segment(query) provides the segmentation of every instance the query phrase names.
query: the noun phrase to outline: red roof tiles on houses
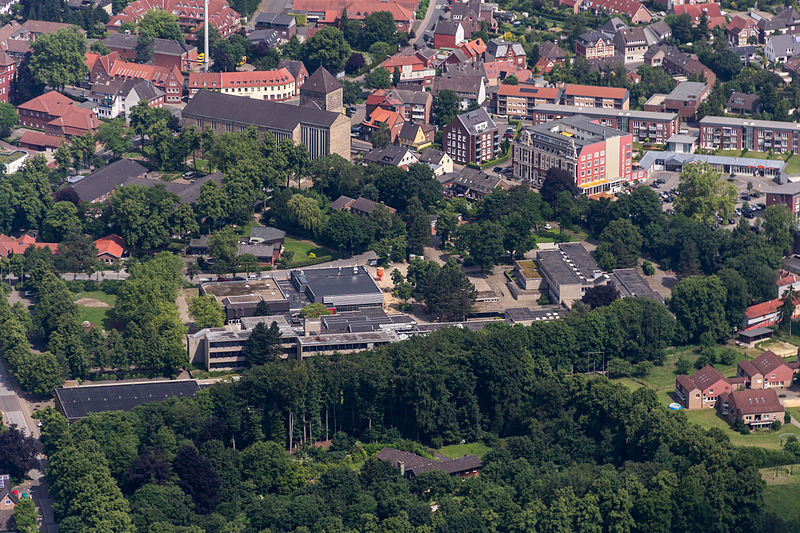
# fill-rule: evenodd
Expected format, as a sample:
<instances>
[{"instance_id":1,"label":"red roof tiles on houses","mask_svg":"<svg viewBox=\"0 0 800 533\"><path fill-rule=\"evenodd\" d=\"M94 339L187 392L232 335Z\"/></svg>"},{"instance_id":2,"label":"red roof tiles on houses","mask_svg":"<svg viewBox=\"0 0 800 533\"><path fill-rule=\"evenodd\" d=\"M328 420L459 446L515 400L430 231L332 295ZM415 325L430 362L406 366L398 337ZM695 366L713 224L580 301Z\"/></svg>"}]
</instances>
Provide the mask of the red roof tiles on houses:
<instances>
[{"instance_id":1,"label":"red roof tiles on houses","mask_svg":"<svg viewBox=\"0 0 800 533\"><path fill-rule=\"evenodd\" d=\"M15 254L23 254L27 248L32 245L36 248L49 248L53 253L57 252L58 244L56 243L44 243L36 242L32 236L26 234L16 238L0 234L0 256L5 257Z\"/></svg>"},{"instance_id":2,"label":"red roof tiles on houses","mask_svg":"<svg viewBox=\"0 0 800 533\"><path fill-rule=\"evenodd\" d=\"M205 87L214 88L224 88L246 86L271 86L284 85L295 81L293 77L286 68L280 68L275 70L263 71L241 72L209 73L195 73L193 72L189 74L189 88Z\"/></svg>"},{"instance_id":3,"label":"red roof tiles on houses","mask_svg":"<svg viewBox=\"0 0 800 533\"><path fill-rule=\"evenodd\" d=\"M125 251L125 244L124 240L120 235L112 234L93 241L98 251L98 255L107 254L117 258L121 258Z\"/></svg>"},{"instance_id":4,"label":"red roof tiles on houses","mask_svg":"<svg viewBox=\"0 0 800 533\"><path fill-rule=\"evenodd\" d=\"M564 90L564 96L570 96L593 97L621 99L626 99L627 95L627 89L622 88L604 87L583 85L571 84L566 84Z\"/></svg>"},{"instance_id":5,"label":"red roof tiles on houses","mask_svg":"<svg viewBox=\"0 0 800 533\"><path fill-rule=\"evenodd\" d=\"M185 25L191 24L191 29L198 33L203 26L203 18L204 6L202 0L136 0L130 4L120 13L112 17L106 25L111 30L117 30L123 22L134 22L143 17L146 12L154 9L167 11L177 16L178 20ZM229 6L227 0L209 0L209 21L218 31L223 38L227 37L240 27L240 14ZM187 34L192 41L195 37L196 33Z\"/></svg>"},{"instance_id":6,"label":"red roof tiles on houses","mask_svg":"<svg viewBox=\"0 0 800 533\"><path fill-rule=\"evenodd\" d=\"M536 87L522 84L520 85L513 85L501 84L498 88L498 95L519 97L538 98L549 100L556 102L559 96L559 89L551 87Z\"/></svg>"},{"instance_id":7,"label":"red roof tiles on houses","mask_svg":"<svg viewBox=\"0 0 800 533\"><path fill-rule=\"evenodd\" d=\"M37 131L25 130L19 140L21 145L33 146L47 148L52 148L54 149L59 147L62 140L62 138L60 137L49 135Z\"/></svg>"}]
</instances>

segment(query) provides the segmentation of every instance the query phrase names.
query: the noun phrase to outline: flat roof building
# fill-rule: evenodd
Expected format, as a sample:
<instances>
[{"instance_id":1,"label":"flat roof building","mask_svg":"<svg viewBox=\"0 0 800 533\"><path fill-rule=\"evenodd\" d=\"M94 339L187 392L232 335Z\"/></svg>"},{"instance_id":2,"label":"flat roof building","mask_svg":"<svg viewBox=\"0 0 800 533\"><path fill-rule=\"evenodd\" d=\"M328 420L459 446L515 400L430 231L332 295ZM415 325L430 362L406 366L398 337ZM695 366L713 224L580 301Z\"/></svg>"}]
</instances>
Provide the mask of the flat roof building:
<instances>
[{"instance_id":1,"label":"flat roof building","mask_svg":"<svg viewBox=\"0 0 800 533\"><path fill-rule=\"evenodd\" d=\"M161 401L171 397L193 397L200 389L196 380L178 380L176 381L159 381L136 383L122 383L103 385L92 385L69 388L59 388L55 390L55 398L56 408L71 422L82 419L91 413L103 412L120 410L127 411L141 404L156 401Z\"/></svg>"},{"instance_id":2,"label":"flat roof building","mask_svg":"<svg viewBox=\"0 0 800 533\"><path fill-rule=\"evenodd\" d=\"M662 296L657 292L651 288L646 279L634 268L615 269L610 276L610 280L619 293L621 297L639 297L650 298L660 302L664 303Z\"/></svg>"},{"instance_id":3,"label":"flat roof building","mask_svg":"<svg viewBox=\"0 0 800 533\"><path fill-rule=\"evenodd\" d=\"M259 303L263 301L269 305L270 312L274 314L289 311L289 301L276 281L270 278L256 280L217 282L206 283L201 285L201 293L213 295L216 299L225 309L227 323L235 323L240 321L243 317L254 316Z\"/></svg>"},{"instance_id":4,"label":"flat roof building","mask_svg":"<svg viewBox=\"0 0 800 533\"><path fill-rule=\"evenodd\" d=\"M361 307L382 306L384 301L383 293L364 266L343 266L337 267L296 270L291 271L290 276L291 283L297 291L305 294L311 303L322 303L330 308L334 308L340 311L357 309Z\"/></svg>"},{"instance_id":5,"label":"flat roof building","mask_svg":"<svg viewBox=\"0 0 800 533\"><path fill-rule=\"evenodd\" d=\"M557 245L552 249L538 250L537 255L537 262L544 281L544 288L548 291L553 302L569 306L576 300L580 300L586 291L590 288L608 283L609 279L586 249L579 243L562 243Z\"/></svg>"}]
</instances>

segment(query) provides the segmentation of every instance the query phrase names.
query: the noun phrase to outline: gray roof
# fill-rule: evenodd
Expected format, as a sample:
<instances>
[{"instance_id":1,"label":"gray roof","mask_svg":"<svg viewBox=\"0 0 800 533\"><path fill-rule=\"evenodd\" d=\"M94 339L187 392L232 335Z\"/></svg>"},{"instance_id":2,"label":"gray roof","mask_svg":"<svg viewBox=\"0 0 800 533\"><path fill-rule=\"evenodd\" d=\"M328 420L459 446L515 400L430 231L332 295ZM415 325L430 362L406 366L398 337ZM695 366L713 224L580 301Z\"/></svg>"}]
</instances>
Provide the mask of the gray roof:
<instances>
[{"instance_id":1,"label":"gray roof","mask_svg":"<svg viewBox=\"0 0 800 533\"><path fill-rule=\"evenodd\" d=\"M767 45L771 46L774 52L774 57L791 56L800 50L800 35L782 34L767 36Z\"/></svg>"},{"instance_id":2,"label":"gray roof","mask_svg":"<svg viewBox=\"0 0 800 533\"><path fill-rule=\"evenodd\" d=\"M436 76L433 81L432 91L435 96L439 90L448 89L453 91L460 95L467 95L477 97L481 87L484 83L482 75L473 75L455 74L457 75L440 76Z\"/></svg>"},{"instance_id":3,"label":"gray roof","mask_svg":"<svg viewBox=\"0 0 800 533\"><path fill-rule=\"evenodd\" d=\"M274 252L275 247L271 244L244 244L240 243L238 246L238 251L237 255L239 256L247 254L251 254L257 258L263 258L272 257Z\"/></svg>"},{"instance_id":4,"label":"gray roof","mask_svg":"<svg viewBox=\"0 0 800 533\"><path fill-rule=\"evenodd\" d=\"M730 47L730 50L741 57L744 56L750 56L755 54L757 50L757 47L752 45L745 45L747 46Z\"/></svg>"},{"instance_id":5,"label":"gray roof","mask_svg":"<svg viewBox=\"0 0 800 533\"><path fill-rule=\"evenodd\" d=\"M249 33L247 37L250 42L254 44L265 42L268 46L273 47L278 44L279 38L278 30L274 29L258 29Z\"/></svg>"},{"instance_id":6,"label":"gray roof","mask_svg":"<svg viewBox=\"0 0 800 533\"><path fill-rule=\"evenodd\" d=\"M359 197L350 205L350 209L353 210L364 213L371 214L377 207L382 206L388 209L392 212L396 211L392 208L390 208L384 204L363 197Z\"/></svg>"},{"instance_id":7,"label":"gray roof","mask_svg":"<svg viewBox=\"0 0 800 533\"><path fill-rule=\"evenodd\" d=\"M161 401L170 397L193 397L201 389L195 380L178 380L172 381L115 384L111 385L96 385L56 389L55 394L68 420L75 420L83 418L92 412L102 412L119 410L127 411L141 404L156 401Z\"/></svg>"},{"instance_id":8,"label":"gray roof","mask_svg":"<svg viewBox=\"0 0 800 533\"><path fill-rule=\"evenodd\" d=\"M647 44L647 37L643 28L639 27L633 27L631 28L624 28L619 30L617 34L625 44Z\"/></svg>"},{"instance_id":9,"label":"gray roof","mask_svg":"<svg viewBox=\"0 0 800 533\"><path fill-rule=\"evenodd\" d=\"M562 59L566 58L566 51L554 42L549 41L545 41L539 45L539 49L540 57L543 57L547 59L554 60Z\"/></svg>"},{"instance_id":10,"label":"gray roof","mask_svg":"<svg viewBox=\"0 0 800 533\"><path fill-rule=\"evenodd\" d=\"M154 38L153 41L153 53L156 54L180 56L187 53L197 47L169 39ZM110 48L119 48L129 50L135 50L138 39L138 35L121 33L113 33L109 36L101 41L104 45Z\"/></svg>"},{"instance_id":11,"label":"gray roof","mask_svg":"<svg viewBox=\"0 0 800 533\"><path fill-rule=\"evenodd\" d=\"M638 119L645 119L655 121L669 121L673 120L677 117L677 113L653 112L633 110L625 110L602 108L594 108L553 104L539 104L532 109L534 113L538 111L571 115L584 115L594 117L598 116L609 117L624 117Z\"/></svg>"},{"instance_id":12,"label":"gray roof","mask_svg":"<svg viewBox=\"0 0 800 533\"><path fill-rule=\"evenodd\" d=\"M333 210L338 210L348 208L356 200L347 196L341 195L341 196L329 204L329 208Z\"/></svg>"},{"instance_id":13,"label":"gray roof","mask_svg":"<svg viewBox=\"0 0 800 533\"><path fill-rule=\"evenodd\" d=\"M480 170L469 167L465 167L459 172L445 175L440 177L440 181L446 183L450 183L468 190L474 191L484 195L489 193L503 181L499 176L492 176L485 173Z\"/></svg>"},{"instance_id":14,"label":"gray roof","mask_svg":"<svg viewBox=\"0 0 800 533\"><path fill-rule=\"evenodd\" d=\"M667 139L667 143L693 143L697 142L698 138L697 136L686 134L675 134Z\"/></svg>"},{"instance_id":15,"label":"gray roof","mask_svg":"<svg viewBox=\"0 0 800 533\"><path fill-rule=\"evenodd\" d=\"M354 302L363 305L383 303L383 293L363 266L344 266L340 267L320 268L297 270L290 271L293 283L302 287L308 295L312 302L321 302L333 305L348 305Z\"/></svg>"},{"instance_id":16,"label":"gray roof","mask_svg":"<svg viewBox=\"0 0 800 533\"><path fill-rule=\"evenodd\" d=\"M133 79L128 81L133 83L123 85L121 92L126 95L135 90L140 99L151 101L156 99L166 94L162 90L156 87L148 80L135 80Z\"/></svg>"},{"instance_id":17,"label":"gray roof","mask_svg":"<svg viewBox=\"0 0 800 533\"><path fill-rule=\"evenodd\" d=\"M658 21L643 28L648 39L648 44L652 44L660 42L668 37L672 31L669 25L662 20Z\"/></svg>"},{"instance_id":18,"label":"gray roof","mask_svg":"<svg viewBox=\"0 0 800 533\"><path fill-rule=\"evenodd\" d=\"M439 461L423 457L412 453L406 452L392 448L385 447L377 454L376 458L391 465L396 468L401 464L403 465L405 472L417 475L427 472L434 471L442 471L452 475L482 468L482 463L479 457L475 455L466 455L460 458Z\"/></svg>"},{"instance_id":19,"label":"gray roof","mask_svg":"<svg viewBox=\"0 0 800 533\"><path fill-rule=\"evenodd\" d=\"M800 131L800 124L792 122L773 121L761 120L755 120L727 117L711 116L707 116L699 121L701 126L709 125L710 126L735 126L756 127L777 130L787 130Z\"/></svg>"},{"instance_id":20,"label":"gray roof","mask_svg":"<svg viewBox=\"0 0 800 533\"><path fill-rule=\"evenodd\" d=\"M483 108L479 108L479 109L465 113L456 116L454 120L458 120L470 135L477 135L497 128L496 124L489 115Z\"/></svg>"},{"instance_id":21,"label":"gray roof","mask_svg":"<svg viewBox=\"0 0 800 533\"><path fill-rule=\"evenodd\" d=\"M707 87L705 83L701 82L695 82L685 81L678 84L673 91L668 94L667 98L674 100L695 100L699 98L701 94L705 91Z\"/></svg>"},{"instance_id":22,"label":"gray roof","mask_svg":"<svg viewBox=\"0 0 800 533\"><path fill-rule=\"evenodd\" d=\"M88 175L80 181L74 184L69 187L77 194L80 201L91 201L104 195L112 191L118 187L126 183L131 179L146 173L148 169L136 162L128 159L122 159L105 166L94 172Z\"/></svg>"},{"instance_id":23,"label":"gray roof","mask_svg":"<svg viewBox=\"0 0 800 533\"><path fill-rule=\"evenodd\" d=\"M800 15L791 6L778 13L771 19L762 18L758 23L758 26L761 31L768 30L777 30L785 28L789 25L800 23Z\"/></svg>"},{"instance_id":24,"label":"gray roof","mask_svg":"<svg viewBox=\"0 0 800 533\"><path fill-rule=\"evenodd\" d=\"M260 12L255 19L255 25L257 26L266 25L289 28L296 25L296 20L293 16L274 13Z\"/></svg>"},{"instance_id":25,"label":"gray roof","mask_svg":"<svg viewBox=\"0 0 800 533\"><path fill-rule=\"evenodd\" d=\"M539 125L528 127L526 129L562 142L566 140L573 143L577 146L583 146L595 143L605 138L625 135L625 133L617 129L602 125L596 123L583 116L576 115L552 121ZM568 132L573 135L567 137L561 134L563 132Z\"/></svg>"},{"instance_id":26,"label":"gray roof","mask_svg":"<svg viewBox=\"0 0 800 533\"><path fill-rule=\"evenodd\" d=\"M601 31L596 30L592 30L578 36L577 41L585 45L593 45L601 40L606 43L611 43L613 40L611 36Z\"/></svg>"},{"instance_id":27,"label":"gray roof","mask_svg":"<svg viewBox=\"0 0 800 533\"><path fill-rule=\"evenodd\" d=\"M427 148L421 155L419 159L421 163L429 163L440 164L443 158L446 154L442 151L431 148Z\"/></svg>"},{"instance_id":28,"label":"gray roof","mask_svg":"<svg viewBox=\"0 0 800 533\"><path fill-rule=\"evenodd\" d=\"M420 105L426 105L432 98L431 93L423 90L415 90L395 89L390 92L395 95L404 103L408 103Z\"/></svg>"},{"instance_id":29,"label":"gray roof","mask_svg":"<svg viewBox=\"0 0 800 533\"><path fill-rule=\"evenodd\" d=\"M286 59L281 59L279 63L279 68L286 68L295 79L297 79L301 71L305 69L305 66L302 61Z\"/></svg>"},{"instance_id":30,"label":"gray roof","mask_svg":"<svg viewBox=\"0 0 800 533\"><path fill-rule=\"evenodd\" d=\"M439 34L446 35L456 35L458 27L461 24L458 22L453 22L449 20L440 20L436 25L434 32Z\"/></svg>"},{"instance_id":31,"label":"gray roof","mask_svg":"<svg viewBox=\"0 0 800 533\"><path fill-rule=\"evenodd\" d=\"M614 34L618 31L623 28L628 27L627 24L618 17L615 16L611 18L601 27L601 31L610 34Z\"/></svg>"},{"instance_id":32,"label":"gray roof","mask_svg":"<svg viewBox=\"0 0 800 533\"><path fill-rule=\"evenodd\" d=\"M286 103L260 100L221 93L216 91L200 90L183 109L183 116L195 115L211 119L216 119L238 123L244 125L256 125L264 128L291 131L300 123L305 123L329 128L341 115L336 113L309 107L301 107Z\"/></svg>"},{"instance_id":33,"label":"gray roof","mask_svg":"<svg viewBox=\"0 0 800 533\"><path fill-rule=\"evenodd\" d=\"M525 55L524 49L521 43L505 41L499 38L495 38L490 40L487 44L487 52L493 56L505 56L508 52L509 46L515 55Z\"/></svg>"},{"instance_id":34,"label":"gray roof","mask_svg":"<svg viewBox=\"0 0 800 533\"><path fill-rule=\"evenodd\" d=\"M314 73L307 78L300 91L312 91L326 94L342 88L341 83L323 67L321 65Z\"/></svg>"},{"instance_id":35,"label":"gray roof","mask_svg":"<svg viewBox=\"0 0 800 533\"><path fill-rule=\"evenodd\" d=\"M611 281L617 289L621 296L626 297L642 297L654 299L663 303L663 298L657 292L652 289L645 278L643 278L635 268L626 268L624 269L618 269L614 270L611 276Z\"/></svg>"},{"instance_id":36,"label":"gray roof","mask_svg":"<svg viewBox=\"0 0 800 533\"><path fill-rule=\"evenodd\" d=\"M713 165L720 165L746 167L758 168L759 167L773 169L780 171L784 167L786 163L780 160L773 160L713 155L692 154L660 151L647 151L639 162L639 167L643 169L649 169L658 160L665 161L669 161L673 164L685 165L694 161L706 162ZM769 192L774 192L782 187L770 188Z\"/></svg>"},{"instance_id":37,"label":"gray roof","mask_svg":"<svg viewBox=\"0 0 800 533\"><path fill-rule=\"evenodd\" d=\"M771 188L767 192L766 194L795 195L800 193L800 182L790 182L788 183Z\"/></svg>"},{"instance_id":38,"label":"gray roof","mask_svg":"<svg viewBox=\"0 0 800 533\"><path fill-rule=\"evenodd\" d=\"M404 156L410 151L407 147L403 147L393 144L388 144L383 148L377 148L372 150L366 154L364 159L368 162L394 166L399 165ZM403 127L404 130L408 126L419 126L412 123L406 123Z\"/></svg>"},{"instance_id":39,"label":"gray roof","mask_svg":"<svg viewBox=\"0 0 800 533\"><path fill-rule=\"evenodd\" d=\"M734 109L752 111L756 110L760 101L760 97L757 95L733 91L727 103L727 108Z\"/></svg>"},{"instance_id":40,"label":"gray roof","mask_svg":"<svg viewBox=\"0 0 800 533\"><path fill-rule=\"evenodd\" d=\"M285 238L286 232L276 228L268 226L256 226L252 228L250 238L252 240L259 240L267 242L281 240Z\"/></svg>"},{"instance_id":41,"label":"gray roof","mask_svg":"<svg viewBox=\"0 0 800 533\"><path fill-rule=\"evenodd\" d=\"M607 279L597 263L581 243L560 243L555 250L541 250L537 252L537 261L540 267L549 278L560 284L578 284L582 285L593 284L604 281Z\"/></svg>"}]
</instances>

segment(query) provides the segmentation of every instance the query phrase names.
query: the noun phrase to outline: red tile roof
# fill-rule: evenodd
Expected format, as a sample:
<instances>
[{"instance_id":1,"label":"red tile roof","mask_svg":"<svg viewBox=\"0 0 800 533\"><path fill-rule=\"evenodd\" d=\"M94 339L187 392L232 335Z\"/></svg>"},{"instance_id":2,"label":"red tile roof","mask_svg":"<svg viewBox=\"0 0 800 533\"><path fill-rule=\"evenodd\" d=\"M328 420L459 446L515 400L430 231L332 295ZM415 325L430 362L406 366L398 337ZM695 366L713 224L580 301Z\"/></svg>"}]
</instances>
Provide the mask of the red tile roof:
<instances>
[{"instance_id":1,"label":"red tile roof","mask_svg":"<svg viewBox=\"0 0 800 533\"><path fill-rule=\"evenodd\" d=\"M116 29L124 22L134 22L143 17L146 12L155 9L162 10L175 14L179 19L196 21L195 31L200 31L203 25L203 13L204 9L203 0L137 0L132 2L121 12L110 19L107 25L109 29ZM218 30L222 37L226 37L240 27L240 14L230 7L226 0L209 0L209 19L212 25Z\"/></svg>"},{"instance_id":2,"label":"red tile roof","mask_svg":"<svg viewBox=\"0 0 800 533\"><path fill-rule=\"evenodd\" d=\"M707 3L703 4L695 4L691 5L687 4L673 6L673 11L676 15L687 14L695 21L699 21L704 12L709 19L715 17L722 17L720 6L715 3Z\"/></svg>"},{"instance_id":3,"label":"red tile roof","mask_svg":"<svg viewBox=\"0 0 800 533\"><path fill-rule=\"evenodd\" d=\"M487 49L487 46L481 38L477 38L477 39L459 44L458 46L465 54L469 58L471 58L482 55Z\"/></svg>"},{"instance_id":4,"label":"red tile roof","mask_svg":"<svg viewBox=\"0 0 800 533\"><path fill-rule=\"evenodd\" d=\"M624 13L631 17L635 16L637 12L644 7L642 3L634 0L591 0L591 6L594 8L599 8L612 13L618 12L619 13Z\"/></svg>"},{"instance_id":5,"label":"red tile roof","mask_svg":"<svg viewBox=\"0 0 800 533\"><path fill-rule=\"evenodd\" d=\"M390 129L398 123L404 121L398 113L378 107L367 118L363 123L366 126L375 128L379 127L381 123L386 123Z\"/></svg>"},{"instance_id":6,"label":"red tile roof","mask_svg":"<svg viewBox=\"0 0 800 533\"><path fill-rule=\"evenodd\" d=\"M16 238L0 234L0 256L5 257L11 255L24 253L27 248L32 245L37 248L48 248L54 253L57 251L58 245L57 243L37 243L33 237L26 234Z\"/></svg>"},{"instance_id":7,"label":"red tile roof","mask_svg":"<svg viewBox=\"0 0 800 533\"><path fill-rule=\"evenodd\" d=\"M76 103L73 100L55 91L50 91L40 96L34 98L18 106L19 109L55 115L59 115L65 111L67 107L70 107Z\"/></svg>"},{"instance_id":8,"label":"red tile roof","mask_svg":"<svg viewBox=\"0 0 800 533\"><path fill-rule=\"evenodd\" d=\"M765 389L761 390L744 390L731 392L728 398L729 406L730 410L739 415L759 414L763 413L784 412L784 408L780 401L776 392L774 389Z\"/></svg>"},{"instance_id":9,"label":"red tile roof","mask_svg":"<svg viewBox=\"0 0 800 533\"><path fill-rule=\"evenodd\" d=\"M725 379L719 371L710 365L705 366L690 377L691 381L697 385L702 390L712 386L719 381Z\"/></svg>"},{"instance_id":10,"label":"red tile roof","mask_svg":"<svg viewBox=\"0 0 800 533\"><path fill-rule=\"evenodd\" d=\"M771 372L777 368L786 364L784 360L772 351L768 350L756 358L751 361L752 365L761 373L764 374Z\"/></svg>"},{"instance_id":11,"label":"red tile roof","mask_svg":"<svg viewBox=\"0 0 800 533\"><path fill-rule=\"evenodd\" d=\"M625 100L627 96L627 89L621 88L607 87L591 86L587 85L567 84L564 89L564 95L574 96L610 98Z\"/></svg>"},{"instance_id":12,"label":"red tile roof","mask_svg":"<svg viewBox=\"0 0 800 533\"><path fill-rule=\"evenodd\" d=\"M38 146L51 148L55 148L59 147L62 140L62 138L60 137L49 135L37 131L25 130L20 138L20 144L26 144L34 146Z\"/></svg>"},{"instance_id":13,"label":"red tile roof","mask_svg":"<svg viewBox=\"0 0 800 533\"><path fill-rule=\"evenodd\" d=\"M750 306L745 311L746 318L752 319L776 312L783 301L779 298L778 298Z\"/></svg>"},{"instance_id":14,"label":"red tile roof","mask_svg":"<svg viewBox=\"0 0 800 533\"><path fill-rule=\"evenodd\" d=\"M525 97L532 98L538 98L557 101L559 94L559 89L550 87L536 87L524 84L516 85L501 84L498 88L497 94L503 96Z\"/></svg>"},{"instance_id":15,"label":"red tile roof","mask_svg":"<svg viewBox=\"0 0 800 533\"><path fill-rule=\"evenodd\" d=\"M737 14L730 22L727 27L727 30L732 31L738 33L746 29L754 29L758 27L756 21L749 17L744 17Z\"/></svg>"},{"instance_id":16,"label":"red tile roof","mask_svg":"<svg viewBox=\"0 0 800 533\"><path fill-rule=\"evenodd\" d=\"M194 88L201 87L224 88L244 86L271 86L286 85L295 81L293 77L285 67L274 70L264 71L240 72L210 73L199 73L191 72L189 75L189 87Z\"/></svg>"},{"instance_id":17,"label":"red tile roof","mask_svg":"<svg viewBox=\"0 0 800 533\"><path fill-rule=\"evenodd\" d=\"M107 254L111 255L117 258L121 258L125 251L125 244L124 240L120 235L113 234L97 239L94 243L98 250L98 255Z\"/></svg>"}]
</instances>

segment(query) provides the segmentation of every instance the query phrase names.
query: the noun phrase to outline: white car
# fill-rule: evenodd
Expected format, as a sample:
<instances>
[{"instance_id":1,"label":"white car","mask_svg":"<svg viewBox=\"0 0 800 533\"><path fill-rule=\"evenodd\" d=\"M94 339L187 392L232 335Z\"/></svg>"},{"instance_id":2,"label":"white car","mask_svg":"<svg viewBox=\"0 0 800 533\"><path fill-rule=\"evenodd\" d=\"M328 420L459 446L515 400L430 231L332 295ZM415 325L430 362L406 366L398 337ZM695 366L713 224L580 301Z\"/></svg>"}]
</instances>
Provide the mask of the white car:
<instances>
[{"instance_id":1,"label":"white car","mask_svg":"<svg viewBox=\"0 0 800 533\"><path fill-rule=\"evenodd\" d=\"M544 229L547 230L551 230L553 226L548 223L544 225Z\"/></svg>"}]
</instances>

